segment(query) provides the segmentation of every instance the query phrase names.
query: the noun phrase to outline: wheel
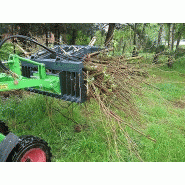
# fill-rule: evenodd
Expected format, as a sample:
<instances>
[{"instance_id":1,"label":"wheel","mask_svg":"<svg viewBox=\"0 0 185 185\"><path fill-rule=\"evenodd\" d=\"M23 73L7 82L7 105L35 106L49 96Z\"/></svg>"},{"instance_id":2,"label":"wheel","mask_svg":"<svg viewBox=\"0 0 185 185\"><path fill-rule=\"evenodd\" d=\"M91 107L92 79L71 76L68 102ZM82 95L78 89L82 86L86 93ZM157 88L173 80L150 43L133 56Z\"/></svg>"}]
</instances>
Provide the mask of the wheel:
<instances>
[{"instance_id":1,"label":"wheel","mask_svg":"<svg viewBox=\"0 0 185 185\"><path fill-rule=\"evenodd\" d=\"M51 162L51 156L52 156L50 147L48 145L45 141L37 137L33 136L21 136L20 139L20 141L10 154L7 160L7 162Z\"/></svg>"},{"instance_id":2,"label":"wheel","mask_svg":"<svg viewBox=\"0 0 185 185\"><path fill-rule=\"evenodd\" d=\"M3 121L0 120L0 133L1 133L6 136L9 132L9 129L8 128Z\"/></svg>"}]
</instances>

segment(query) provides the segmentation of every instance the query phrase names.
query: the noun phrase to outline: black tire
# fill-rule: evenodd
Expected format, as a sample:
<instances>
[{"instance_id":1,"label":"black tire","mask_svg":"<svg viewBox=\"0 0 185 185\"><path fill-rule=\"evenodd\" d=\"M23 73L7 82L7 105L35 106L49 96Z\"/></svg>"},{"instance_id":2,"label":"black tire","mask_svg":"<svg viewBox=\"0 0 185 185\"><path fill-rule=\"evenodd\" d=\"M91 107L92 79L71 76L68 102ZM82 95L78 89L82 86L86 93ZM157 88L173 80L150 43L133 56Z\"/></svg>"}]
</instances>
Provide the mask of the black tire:
<instances>
[{"instance_id":1,"label":"black tire","mask_svg":"<svg viewBox=\"0 0 185 185\"><path fill-rule=\"evenodd\" d=\"M9 156L7 160L7 162L41 162L51 162L51 156L52 158L51 149L45 141L37 137L33 136L22 136L20 137L20 141L17 145L12 151ZM42 151L45 155L46 157L46 161L32 161L32 159L27 158L26 161L22 161L24 155L25 157L26 153L30 153L28 152L32 150L38 150Z\"/></svg>"},{"instance_id":2,"label":"black tire","mask_svg":"<svg viewBox=\"0 0 185 185\"><path fill-rule=\"evenodd\" d=\"M6 124L2 121L0 119L0 133L1 133L6 136L7 134L8 136L9 130L7 125L6 127Z\"/></svg>"}]
</instances>

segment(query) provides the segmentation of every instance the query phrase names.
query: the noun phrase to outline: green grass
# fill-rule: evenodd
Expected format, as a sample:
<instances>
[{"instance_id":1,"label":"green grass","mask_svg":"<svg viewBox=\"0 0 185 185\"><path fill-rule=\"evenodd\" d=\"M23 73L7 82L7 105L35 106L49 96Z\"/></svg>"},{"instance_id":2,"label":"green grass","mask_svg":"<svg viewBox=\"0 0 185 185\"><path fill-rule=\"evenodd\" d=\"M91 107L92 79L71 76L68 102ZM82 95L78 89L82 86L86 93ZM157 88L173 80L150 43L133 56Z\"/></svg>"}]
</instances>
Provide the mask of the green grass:
<instances>
[{"instance_id":1,"label":"green grass","mask_svg":"<svg viewBox=\"0 0 185 185\"><path fill-rule=\"evenodd\" d=\"M34 135L42 138L48 142L52 150L53 156L52 161L119 161L115 153L114 149L108 149L106 132L103 121L100 118L100 114L99 105L93 101L89 107L89 111L94 113L88 119L80 114L82 108L83 110L85 105L80 106L77 104L73 105L73 117L71 114L72 105L68 108L61 108L60 105L58 104L62 104L61 106L68 106L68 103L51 98L36 94L29 97L25 97L22 99L15 97L11 98L5 102L1 101L1 119L7 121L11 131L19 136L24 135ZM77 124L70 120L66 119L63 115L67 116L66 117L74 119L78 123L86 126L80 133L74 131L74 126ZM60 110L60 112L54 111L53 107Z\"/></svg>"},{"instance_id":2,"label":"green grass","mask_svg":"<svg viewBox=\"0 0 185 185\"><path fill-rule=\"evenodd\" d=\"M142 115L142 119L146 122L147 126L146 133L157 140L156 144L151 142L145 138L141 138L139 142L140 142L140 147L141 155L145 161L163 161L167 162L171 161L185 161L185 137L184 139L185 133L185 124L184 126L185 119L184 114L185 116L185 109L179 109L173 106L173 105L167 98L163 98L161 92L154 91L150 91L150 95L146 90L145 96L145 100L138 100L138 105L140 109Z\"/></svg>"},{"instance_id":3,"label":"green grass","mask_svg":"<svg viewBox=\"0 0 185 185\"><path fill-rule=\"evenodd\" d=\"M139 97L136 97L137 101L136 101L139 108L142 120L146 122L146 129L145 133L156 139L158 141L155 143L151 143L147 138L142 138L139 140L140 144L140 148L141 156L144 161L173 162L178 162L185 161L185 100L185 95L184 78L180 73L185 73L185 67L182 71L181 64L176 63L174 68L169 69L165 66L160 68L155 68L150 71L150 76L154 75L156 79L157 77L161 77L161 83L159 80L156 84L154 79L151 83L160 89L160 91L152 87L144 85L143 88L144 95L143 98ZM182 106L177 106L180 101Z\"/></svg>"}]
</instances>

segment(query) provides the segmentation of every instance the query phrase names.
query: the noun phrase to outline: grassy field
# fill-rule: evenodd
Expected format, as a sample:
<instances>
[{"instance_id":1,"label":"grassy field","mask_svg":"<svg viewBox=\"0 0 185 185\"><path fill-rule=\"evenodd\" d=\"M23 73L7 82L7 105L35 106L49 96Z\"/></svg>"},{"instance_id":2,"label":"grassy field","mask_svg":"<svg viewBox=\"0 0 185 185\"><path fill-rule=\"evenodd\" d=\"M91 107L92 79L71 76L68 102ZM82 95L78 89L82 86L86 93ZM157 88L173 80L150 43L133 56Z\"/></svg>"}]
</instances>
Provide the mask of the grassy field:
<instances>
[{"instance_id":1,"label":"grassy field","mask_svg":"<svg viewBox=\"0 0 185 185\"><path fill-rule=\"evenodd\" d=\"M115 121L111 119L107 119L105 115L101 112L100 105L93 99L85 103L80 105L73 103L66 102L36 94L32 94L24 93L22 99L16 96L12 96L7 99L0 99L0 118L8 123L11 131L19 136L24 135L34 135L42 138L48 142L52 150L53 155L52 162L83 161L130 161L135 162L140 160L133 154L126 143L125 135L115 127ZM124 112L117 112L122 118L141 130L145 134L157 140L154 142L127 127L125 129L137 145L137 150L143 161L154 162L178 162L185 161L185 85L185 58L182 56L175 61L173 68L169 69L166 65L155 65L147 69L150 77L146 80L151 86L142 83L142 96L137 95L133 96L139 116L139 121L135 121L132 117L126 117ZM152 63L149 58L143 61L147 64Z\"/></svg>"}]
</instances>

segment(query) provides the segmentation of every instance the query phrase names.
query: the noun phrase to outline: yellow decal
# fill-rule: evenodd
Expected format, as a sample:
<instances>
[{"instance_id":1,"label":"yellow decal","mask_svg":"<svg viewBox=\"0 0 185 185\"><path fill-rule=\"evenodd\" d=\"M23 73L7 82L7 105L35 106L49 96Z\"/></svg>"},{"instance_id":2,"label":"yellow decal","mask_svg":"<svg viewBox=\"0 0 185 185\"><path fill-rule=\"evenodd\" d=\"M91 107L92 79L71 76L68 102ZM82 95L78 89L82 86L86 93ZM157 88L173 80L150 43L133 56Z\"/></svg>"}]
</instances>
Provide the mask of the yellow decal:
<instances>
[{"instance_id":1,"label":"yellow decal","mask_svg":"<svg viewBox=\"0 0 185 185\"><path fill-rule=\"evenodd\" d=\"M8 85L6 84L0 84L0 89L8 89Z\"/></svg>"}]
</instances>

